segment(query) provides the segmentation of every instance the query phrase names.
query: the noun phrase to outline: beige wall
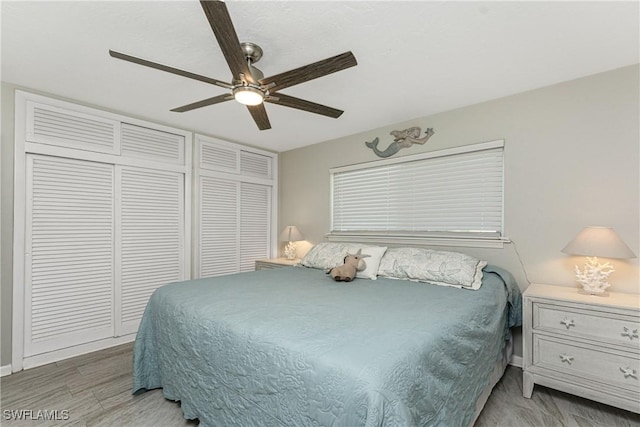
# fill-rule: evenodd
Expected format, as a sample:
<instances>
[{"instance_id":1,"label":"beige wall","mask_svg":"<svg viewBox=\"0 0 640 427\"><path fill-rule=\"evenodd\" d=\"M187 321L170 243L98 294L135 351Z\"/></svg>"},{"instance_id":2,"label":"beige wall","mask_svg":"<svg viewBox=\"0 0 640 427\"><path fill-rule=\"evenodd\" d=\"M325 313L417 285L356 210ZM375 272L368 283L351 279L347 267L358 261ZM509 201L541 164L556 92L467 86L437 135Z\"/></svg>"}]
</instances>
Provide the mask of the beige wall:
<instances>
[{"instance_id":1,"label":"beige wall","mask_svg":"<svg viewBox=\"0 0 640 427\"><path fill-rule=\"evenodd\" d=\"M516 251L516 245L529 279L533 282L575 286L573 263L582 264L583 258L564 255L559 251L586 225L604 225L614 227L636 254L640 254L639 241L639 149L639 69L636 65L567 82L488 102L388 126L359 134L281 153L280 158L280 226L297 225L309 243L300 245L299 256L314 243L322 241L330 226L329 168L379 159L363 143L379 136L381 149L393 141L388 132L413 126L432 127L436 132L426 144L402 150L398 156L500 139L505 139L505 236L517 242L495 250L465 250L513 271L524 289L527 285ZM612 290L640 293L638 260L612 260L616 271L611 279Z\"/></svg>"}]
</instances>

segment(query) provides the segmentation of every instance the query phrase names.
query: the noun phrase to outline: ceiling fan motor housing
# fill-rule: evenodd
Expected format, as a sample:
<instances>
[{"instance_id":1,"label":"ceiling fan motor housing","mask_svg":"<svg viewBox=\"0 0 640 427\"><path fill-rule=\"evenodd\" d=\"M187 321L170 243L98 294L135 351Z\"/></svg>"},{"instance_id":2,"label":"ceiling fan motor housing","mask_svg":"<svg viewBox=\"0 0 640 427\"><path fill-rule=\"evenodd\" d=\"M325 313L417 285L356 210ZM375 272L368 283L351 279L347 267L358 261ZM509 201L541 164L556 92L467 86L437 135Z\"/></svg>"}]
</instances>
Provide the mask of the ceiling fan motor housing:
<instances>
[{"instance_id":1,"label":"ceiling fan motor housing","mask_svg":"<svg viewBox=\"0 0 640 427\"><path fill-rule=\"evenodd\" d=\"M232 90L234 98L239 102L246 105L257 105L263 102L264 98L268 95L268 90L264 87L258 84L246 81L244 74L240 74L239 79L233 81L234 84ZM259 82L264 76L263 72L254 66L253 63L258 62L261 58L263 54L263 50L256 44L248 42L244 42L240 44L244 56L245 56L251 76L255 82Z\"/></svg>"},{"instance_id":2,"label":"ceiling fan motor housing","mask_svg":"<svg viewBox=\"0 0 640 427\"><path fill-rule=\"evenodd\" d=\"M244 42L240 44L244 56L252 63L256 63L261 59L263 55L263 51L261 47L256 44L249 42Z\"/></svg>"}]
</instances>

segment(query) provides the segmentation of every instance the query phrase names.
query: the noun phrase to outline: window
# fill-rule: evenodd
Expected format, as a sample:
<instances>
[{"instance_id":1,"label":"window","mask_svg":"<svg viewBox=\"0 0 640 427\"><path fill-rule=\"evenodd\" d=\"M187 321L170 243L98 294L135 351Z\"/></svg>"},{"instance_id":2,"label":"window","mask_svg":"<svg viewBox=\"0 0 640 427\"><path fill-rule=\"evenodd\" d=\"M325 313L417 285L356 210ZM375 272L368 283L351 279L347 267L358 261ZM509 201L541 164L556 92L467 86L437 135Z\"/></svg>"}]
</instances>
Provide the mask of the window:
<instances>
[{"instance_id":1,"label":"window","mask_svg":"<svg viewBox=\"0 0 640 427\"><path fill-rule=\"evenodd\" d=\"M335 241L377 239L383 238L405 240L428 239L455 245L466 245L471 241L499 241L503 230L503 140L486 143L331 169L332 207L332 228L328 238Z\"/></svg>"}]
</instances>

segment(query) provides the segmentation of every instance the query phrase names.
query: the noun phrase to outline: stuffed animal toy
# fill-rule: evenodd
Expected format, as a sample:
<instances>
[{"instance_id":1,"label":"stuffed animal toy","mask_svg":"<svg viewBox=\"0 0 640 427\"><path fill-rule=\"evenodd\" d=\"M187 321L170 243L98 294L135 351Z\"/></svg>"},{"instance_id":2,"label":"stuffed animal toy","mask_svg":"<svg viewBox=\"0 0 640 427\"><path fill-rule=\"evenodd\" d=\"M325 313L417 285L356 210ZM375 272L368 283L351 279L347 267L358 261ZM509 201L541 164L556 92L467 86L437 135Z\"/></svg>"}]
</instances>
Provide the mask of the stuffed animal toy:
<instances>
[{"instance_id":1,"label":"stuffed animal toy","mask_svg":"<svg viewBox=\"0 0 640 427\"><path fill-rule=\"evenodd\" d=\"M363 258L370 255L361 255L361 250L358 250L356 254L347 254L344 259L344 264L333 268L327 271L335 281L340 281L349 282L354 279L358 271L363 271L366 267L366 263Z\"/></svg>"}]
</instances>

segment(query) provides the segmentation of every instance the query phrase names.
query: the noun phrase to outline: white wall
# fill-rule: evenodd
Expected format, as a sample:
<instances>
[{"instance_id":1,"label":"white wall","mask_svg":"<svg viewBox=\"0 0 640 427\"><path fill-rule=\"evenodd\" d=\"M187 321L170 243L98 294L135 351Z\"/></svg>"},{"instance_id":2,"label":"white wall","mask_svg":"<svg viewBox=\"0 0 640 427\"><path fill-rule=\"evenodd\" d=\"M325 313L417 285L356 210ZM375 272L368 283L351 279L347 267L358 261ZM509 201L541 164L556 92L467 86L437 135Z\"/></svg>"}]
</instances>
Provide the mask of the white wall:
<instances>
[{"instance_id":1,"label":"white wall","mask_svg":"<svg viewBox=\"0 0 640 427\"><path fill-rule=\"evenodd\" d=\"M583 263L583 258L565 255L559 251L586 225L611 225L636 254L640 254L640 156L640 124L639 87L640 67L635 65L455 110L420 118L282 153L280 157L280 229L287 225L297 225L308 241L299 245L299 257L314 243L322 241L330 226L329 168L379 159L363 142L379 137L381 149L393 141L388 132L414 126L433 127L436 134L423 146L415 146L398 152L398 156L500 139L505 139L505 236L515 241L528 277L532 282L576 286L573 265ZM638 258L631 260L610 260L617 271L611 276L612 290L640 294ZM464 250L513 271L524 290L527 285L514 245L508 244L502 249Z\"/></svg>"}]
</instances>

